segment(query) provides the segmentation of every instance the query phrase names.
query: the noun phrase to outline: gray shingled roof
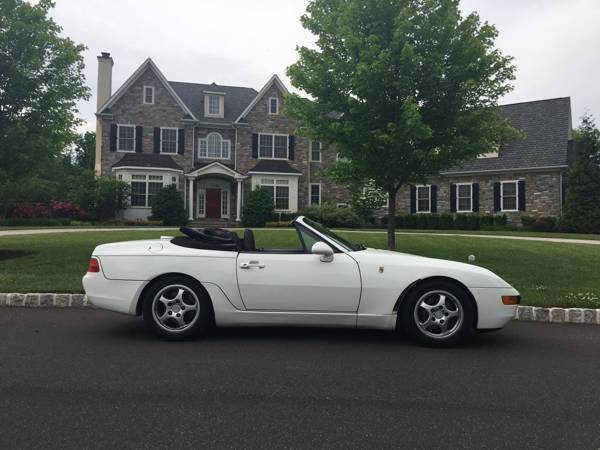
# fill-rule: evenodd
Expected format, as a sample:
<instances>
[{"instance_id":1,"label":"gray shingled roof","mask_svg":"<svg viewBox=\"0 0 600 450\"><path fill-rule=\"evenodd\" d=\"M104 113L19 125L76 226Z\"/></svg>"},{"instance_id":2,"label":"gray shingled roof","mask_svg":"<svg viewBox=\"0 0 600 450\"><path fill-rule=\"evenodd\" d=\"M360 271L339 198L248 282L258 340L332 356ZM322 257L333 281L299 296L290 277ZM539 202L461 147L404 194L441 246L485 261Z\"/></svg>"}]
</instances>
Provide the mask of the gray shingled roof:
<instances>
[{"instance_id":1,"label":"gray shingled roof","mask_svg":"<svg viewBox=\"0 0 600 450\"><path fill-rule=\"evenodd\" d=\"M302 172L292 167L287 161L283 160L262 159L251 169L247 172L250 173L256 172L277 173L302 174Z\"/></svg>"},{"instance_id":2,"label":"gray shingled roof","mask_svg":"<svg viewBox=\"0 0 600 450\"><path fill-rule=\"evenodd\" d=\"M443 173L470 172L561 166L567 165L567 157L571 128L571 116L570 97L552 99L505 105L501 106L501 115L507 119L512 126L525 132L525 139L507 143L501 146L498 158L484 158L468 161Z\"/></svg>"},{"instance_id":3,"label":"gray shingled roof","mask_svg":"<svg viewBox=\"0 0 600 450\"><path fill-rule=\"evenodd\" d=\"M168 81L169 83L181 99L193 113L199 121L217 123L231 123L235 121L251 101L255 98L258 93L255 89L244 87L225 86L214 84L204 84ZM225 92L224 109L224 118L204 117L204 91Z\"/></svg>"},{"instance_id":4,"label":"gray shingled roof","mask_svg":"<svg viewBox=\"0 0 600 450\"><path fill-rule=\"evenodd\" d=\"M138 167L142 168L146 167L165 168L183 171L183 170L169 155L150 153L127 153L117 162L112 166L113 168L126 167Z\"/></svg>"}]
</instances>

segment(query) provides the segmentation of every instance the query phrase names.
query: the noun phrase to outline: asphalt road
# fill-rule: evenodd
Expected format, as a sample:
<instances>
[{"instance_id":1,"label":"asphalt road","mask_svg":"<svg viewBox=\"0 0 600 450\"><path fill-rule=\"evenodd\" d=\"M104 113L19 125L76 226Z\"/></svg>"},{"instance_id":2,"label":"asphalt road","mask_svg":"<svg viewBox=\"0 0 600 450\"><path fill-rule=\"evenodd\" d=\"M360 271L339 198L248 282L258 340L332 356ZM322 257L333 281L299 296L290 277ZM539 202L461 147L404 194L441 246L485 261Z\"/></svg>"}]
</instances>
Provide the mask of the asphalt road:
<instances>
[{"instance_id":1,"label":"asphalt road","mask_svg":"<svg viewBox=\"0 0 600 450\"><path fill-rule=\"evenodd\" d=\"M600 326L514 323L501 332L482 335L472 343L461 348L443 350L418 347L388 333L365 331L289 329L222 329L207 340L181 343L160 342L145 332L141 320L101 311L9 308L0 308L0 448L44 447L63 448L198 447L297 447L374 448L545 447L600 448Z\"/></svg>"}]
</instances>

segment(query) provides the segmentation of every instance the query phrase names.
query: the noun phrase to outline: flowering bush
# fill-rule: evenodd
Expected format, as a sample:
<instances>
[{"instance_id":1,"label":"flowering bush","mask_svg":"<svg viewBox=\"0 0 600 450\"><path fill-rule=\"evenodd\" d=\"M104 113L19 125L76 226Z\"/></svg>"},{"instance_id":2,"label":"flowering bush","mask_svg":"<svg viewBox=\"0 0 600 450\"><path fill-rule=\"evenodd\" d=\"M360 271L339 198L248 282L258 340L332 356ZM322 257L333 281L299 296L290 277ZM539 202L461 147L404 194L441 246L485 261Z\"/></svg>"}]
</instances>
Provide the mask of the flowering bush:
<instances>
[{"instance_id":1,"label":"flowering bush","mask_svg":"<svg viewBox=\"0 0 600 450\"><path fill-rule=\"evenodd\" d=\"M45 205L41 203L20 203L12 209L10 216L18 218L25 218L29 219L33 218L48 217L49 215L49 208Z\"/></svg>"},{"instance_id":2,"label":"flowering bush","mask_svg":"<svg viewBox=\"0 0 600 450\"><path fill-rule=\"evenodd\" d=\"M89 214L84 210L76 206L72 202L66 201L52 201L49 206L42 203L20 203L12 209L10 216L16 218L30 219L56 217L57 218L64 218L85 219L89 218Z\"/></svg>"}]
</instances>

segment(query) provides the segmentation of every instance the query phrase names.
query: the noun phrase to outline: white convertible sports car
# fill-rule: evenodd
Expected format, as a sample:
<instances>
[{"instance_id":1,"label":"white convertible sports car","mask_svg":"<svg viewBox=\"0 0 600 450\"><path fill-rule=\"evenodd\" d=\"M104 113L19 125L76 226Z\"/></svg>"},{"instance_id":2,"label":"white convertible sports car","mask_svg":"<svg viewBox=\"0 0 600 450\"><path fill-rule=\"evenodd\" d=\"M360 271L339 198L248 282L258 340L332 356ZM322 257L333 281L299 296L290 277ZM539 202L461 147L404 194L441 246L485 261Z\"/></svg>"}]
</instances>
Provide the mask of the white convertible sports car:
<instances>
[{"instance_id":1,"label":"white convertible sports car","mask_svg":"<svg viewBox=\"0 0 600 450\"><path fill-rule=\"evenodd\" d=\"M462 340L474 330L488 330L502 328L513 318L520 299L519 293L505 281L490 271L474 265L367 248L349 242L319 224L299 216L293 223L298 235L298 249L255 248L253 231L246 229L242 240L235 232L219 229L194 229L182 227L183 236L100 245L94 250L83 284L89 299L98 307L132 315L142 315L147 326L161 337L173 340L186 339L206 332L213 326L320 326L398 330L423 343L434 345L450 345Z\"/></svg>"}]
</instances>

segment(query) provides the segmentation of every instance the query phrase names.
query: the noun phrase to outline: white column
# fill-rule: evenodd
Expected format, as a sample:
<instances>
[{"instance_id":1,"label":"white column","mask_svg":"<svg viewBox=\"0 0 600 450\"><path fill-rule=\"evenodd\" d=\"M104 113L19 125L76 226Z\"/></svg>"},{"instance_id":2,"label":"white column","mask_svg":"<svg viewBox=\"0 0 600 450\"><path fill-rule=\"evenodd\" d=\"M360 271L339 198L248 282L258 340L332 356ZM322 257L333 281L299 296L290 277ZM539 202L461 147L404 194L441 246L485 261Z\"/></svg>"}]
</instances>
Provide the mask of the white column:
<instances>
[{"instance_id":1,"label":"white column","mask_svg":"<svg viewBox=\"0 0 600 450\"><path fill-rule=\"evenodd\" d=\"M188 204L188 218L191 222L192 221L194 220L193 213L193 193L194 181L191 177L189 180L190 185L189 183Z\"/></svg>"},{"instance_id":2,"label":"white column","mask_svg":"<svg viewBox=\"0 0 600 450\"><path fill-rule=\"evenodd\" d=\"M239 222L241 221L241 215L242 195L242 180L238 178L237 183L237 200L236 217L236 221Z\"/></svg>"}]
</instances>

